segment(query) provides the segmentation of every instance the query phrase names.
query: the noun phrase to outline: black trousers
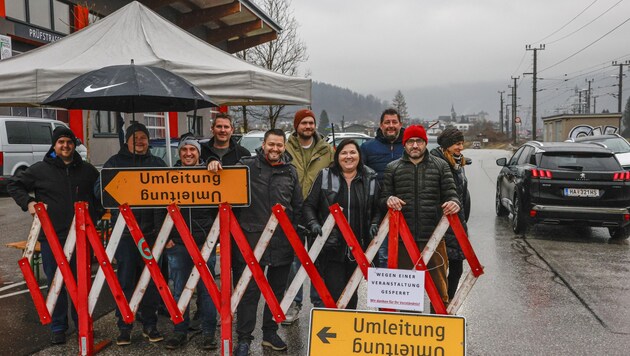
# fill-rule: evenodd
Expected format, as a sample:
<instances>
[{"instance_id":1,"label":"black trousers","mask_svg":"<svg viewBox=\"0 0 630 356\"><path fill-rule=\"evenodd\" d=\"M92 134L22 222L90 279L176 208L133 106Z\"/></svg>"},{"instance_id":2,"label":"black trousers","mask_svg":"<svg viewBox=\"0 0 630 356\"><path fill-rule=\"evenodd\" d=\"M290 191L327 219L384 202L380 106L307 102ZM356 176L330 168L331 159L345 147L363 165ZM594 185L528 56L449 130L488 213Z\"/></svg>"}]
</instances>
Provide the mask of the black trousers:
<instances>
[{"instance_id":1,"label":"black trousers","mask_svg":"<svg viewBox=\"0 0 630 356\"><path fill-rule=\"evenodd\" d=\"M458 287L459 282L463 272L463 260L453 260L449 259L448 278L447 276L448 284L448 292L449 300L453 299Z\"/></svg>"},{"instance_id":2,"label":"black trousers","mask_svg":"<svg viewBox=\"0 0 630 356\"><path fill-rule=\"evenodd\" d=\"M317 267L333 299L337 302L357 266L356 261L349 261L345 256L343 260L336 258L339 253L328 253L327 249L324 249L317 260ZM356 309L358 298L356 290L345 309ZM334 257L330 255L336 255Z\"/></svg>"},{"instance_id":3,"label":"black trousers","mask_svg":"<svg viewBox=\"0 0 630 356\"><path fill-rule=\"evenodd\" d=\"M255 328L256 322L258 305L261 295L260 289L252 277L237 308L237 324L236 329L239 342L250 342L254 339L252 335ZM280 303L283 297L291 264L280 266L267 266L266 277L277 300ZM263 335L275 333L278 329L278 325L274 320L267 304L265 304L263 315L263 323L262 327ZM236 285L244 270L245 264L235 261L233 265L233 283Z\"/></svg>"}]
</instances>

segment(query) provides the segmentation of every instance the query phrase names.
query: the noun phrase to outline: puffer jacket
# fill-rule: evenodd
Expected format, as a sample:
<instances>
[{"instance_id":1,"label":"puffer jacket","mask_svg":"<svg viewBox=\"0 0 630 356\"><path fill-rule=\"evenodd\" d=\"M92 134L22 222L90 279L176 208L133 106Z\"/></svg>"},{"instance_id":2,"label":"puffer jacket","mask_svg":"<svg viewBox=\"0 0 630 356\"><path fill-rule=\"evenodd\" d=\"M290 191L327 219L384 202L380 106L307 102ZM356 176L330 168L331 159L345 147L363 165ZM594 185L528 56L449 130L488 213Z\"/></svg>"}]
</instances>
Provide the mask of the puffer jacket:
<instances>
[{"instance_id":1,"label":"puffer jacket","mask_svg":"<svg viewBox=\"0 0 630 356\"><path fill-rule=\"evenodd\" d=\"M160 158L151 154L150 151L143 155L133 154L128 150L127 146L123 146L118 153L108 159L103 166L103 168L124 168L141 167L152 168L167 167L166 163ZM144 236L147 242L152 246L160 229L167 211L159 208L151 209L134 209L133 213ZM101 184L100 177L95 186L95 192L99 197L101 193ZM114 224L118 217L119 213L118 209L112 209L112 221ZM121 237L126 237L131 238L129 231L126 227Z\"/></svg>"},{"instance_id":2,"label":"puffer jacket","mask_svg":"<svg viewBox=\"0 0 630 356\"><path fill-rule=\"evenodd\" d=\"M390 142L384 135L379 127L375 138L366 142L361 145L361 154L364 164L376 171L379 183L382 186L383 177L386 166L391 162L402 157L404 150L402 140L404 133L404 128L402 128L398 136L394 142Z\"/></svg>"},{"instance_id":3,"label":"puffer jacket","mask_svg":"<svg viewBox=\"0 0 630 356\"><path fill-rule=\"evenodd\" d=\"M52 147L45 156L43 160L34 164L16 176L9 178L7 187L7 191L24 212L28 210L28 204L32 201L47 203L47 213L62 245L65 241L74 215L74 203L80 201L88 202L89 212L94 223L96 223L97 213L100 209L100 203L93 194L93 186L99 175L97 169L88 162L84 162L79 154L75 151L73 157L73 161L67 165L59 158L54 157ZM42 230L37 238L41 241L47 240ZM34 198L29 195L30 190L35 192Z\"/></svg>"},{"instance_id":4,"label":"puffer jacket","mask_svg":"<svg viewBox=\"0 0 630 356\"><path fill-rule=\"evenodd\" d=\"M315 223L322 225L330 213L329 206L338 203L343 208L343 212L360 244L365 249L371 240L369 233L370 224L378 224L378 202L380 191L375 172L367 166L363 166L351 183L349 191L345 180L336 167L326 168L319 173L304 204L304 220L308 225ZM326 242L325 247L335 260L341 261L346 254L347 244L339 229L335 226Z\"/></svg>"},{"instance_id":5,"label":"puffer jacket","mask_svg":"<svg viewBox=\"0 0 630 356\"><path fill-rule=\"evenodd\" d=\"M252 249L255 247L272 213L272 207L277 204L284 205L286 214L295 228L301 223L303 199L295 167L290 164L290 157L284 154L279 164L272 166L267 160L260 147L256 156L242 158L241 163L249 168L251 196L249 207L240 209L238 213L238 220ZM291 264L293 260L294 252L280 225L278 225L260 262L261 265L280 266ZM244 260L235 243L233 243L233 257L243 264Z\"/></svg>"},{"instance_id":6,"label":"puffer jacket","mask_svg":"<svg viewBox=\"0 0 630 356\"><path fill-rule=\"evenodd\" d=\"M333 161L334 153L331 146L321 137L317 133L314 137L314 145L312 155L307 163L302 153L303 151L296 133L292 133L287 142L286 150L292 157L291 164L295 165L302 192L304 198L306 198L319 172L330 165Z\"/></svg>"},{"instance_id":7,"label":"puffer jacket","mask_svg":"<svg viewBox=\"0 0 630 356\"><path fill-rule=\"evenodd\" d=\"M429 153L445 161L448 165L452 173L460 202L466 202L468 193L467 186L467 179L465 175L464 166L457 169L449 164L441 149L435 148ZM447 249L448 258L451 260L464 260L465 256L454 234L453 230L449 227L444 237ZM468 231L467 228L465 203L457 214L466 232Z\"/></svg>"},{"instance_id":8,"label":"puffer jacket","mask_svg":"<svg viewBox=\"0 0 630 356\"><path fill-rule=\"evenodd\" d=\"M209 141L201 145L201 159L207 162L214 160L219 160L222 165L229 166L235 165L244 157L248 157L252 154L245 148L241 146L231 137L228 150L221 159L213 152L212 153L211 147L213 147L214 141L214 137Z\"/></svg>"},{"instance_id":9,"label":"puffer jacket","mask_svg":"<svg viewBox=\"0 0 630 356\"><path fill-rule=\"evenodd\" d=\"M385 170L380 202L380 208L387 212L387 199L391 196L395 196L403 200L407 204L402 207L403 215L416 241L421 242L427 242L440 219L443 214L441 206L445 201L454 201L461 206L451 172L446 162L426 152L423 160L417 165L413 164L406 153L399 159L388 164Z\"/></svg>"}]
</instances>

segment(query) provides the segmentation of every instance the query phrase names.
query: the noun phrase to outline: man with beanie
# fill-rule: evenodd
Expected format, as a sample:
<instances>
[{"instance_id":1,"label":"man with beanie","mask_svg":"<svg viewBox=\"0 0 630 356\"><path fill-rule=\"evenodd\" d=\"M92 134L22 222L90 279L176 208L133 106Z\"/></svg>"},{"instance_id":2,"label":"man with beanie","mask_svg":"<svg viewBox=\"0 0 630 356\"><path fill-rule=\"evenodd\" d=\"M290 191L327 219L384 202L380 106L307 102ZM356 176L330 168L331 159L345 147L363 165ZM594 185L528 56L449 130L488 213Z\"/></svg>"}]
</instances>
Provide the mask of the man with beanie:
<instances>
[{"instance_id":1,"label":"man with beanie","mask_svg":"<svg viewBox=\"0 0 630 356\"><path fill-rule=\"evenodd\" d=\"M178 302L193 268L193 262L177 230L173 228L169 240L165 246L165 252L168 262L170 277L173 282L173 296ZM217 349L215 337L217 311L207 290L204 283L200 281L197 286L197 312L201 319L202 333L201 347L205 350ZM180 211L199 249L203 247L214 220L211 208L181 208ZM180 141L178 149L180 159L174 166L179 167L203 167L204 163L200 158L201 147L199 143L194 137L188 136ZM188 340L188 330L190 322L189 306L184 313L184 321L174 326L174 334L166 340L166 349L177 349L185 345ZM214 250L207 262L210 271L214 277L214 268L216 261L216 255Z\"/></svg>"},{"instance_id":2,"label":"man with beanie","mask_svg":"<svg viewBox=\"0 0 630 356\"><path fill-rule=\"evenodd\" d=\"M405 130L402 141L404 146L404 152L401 158L388 164L384 173L380 202L382 209L390 209L401 210L418 247L422 251L438 223L442 215L457 214L461 208L452 174L446 162L426 152L427 135L423 125L412 125ZM427 267L444 303L448 305L447 277L448 260L444 239L439 244L429 262ZM414 267L416 261L411 260L401 239L399 246L398 266L402 269L410 269Z\"/></svg>"},{"instance_id":3,"label":"man with beanie","mask_svg":"<svg viewBox=\"0 0 630 356\"><path fill-rule=\"evenodd\" d=\"M133 122L126 130L125 139L126 143L118 153L108 159L102 168L120 168L143 167L150 168L167 166L163 160L151 154L149 150L149 131L143 123ZM115 255L117 262L117 278L128 301L131 297L145 264L127 227L123 233ZM144 295L139 307L140 319L143 325L143 336L148 338L150 342L158 342L164 340L157 328L157 311L160 301L160 297L153 281L151 280ZM152 249L165 216L165 211L161 209L135 209L133 213L147 243ZM121 317L120 311L116 308L117 322L120 333L116 341L118 346L130 345L133 324L126 324ZM100 197L101 191L100 179L95 186L95 191ZM112 215L114 220L119 217L115 210Z\"/></svg>"},{"instance_id":4,"label":"man with beanie","mask_svg":"<svg viewBox=\"0 0 630 356\"><path fill-rule=\"evenodd\" d=\"M405 130L402 126L401 118L396 110L392 108L388 108L381 113L380 121L380 125L375 138L366 142L361 145L361 155L364 160L364 164L376 171L379 184L382 186L383 176L387 164L401 157L404 151L402 142L402 138ZM378 267L386 267L388 256L388 244L386 238L379 249L375 262Z\"/></svg>"},{"instance_id":5,"label":"man with beanie","mask_svg":"<svg viewBox=\"0 0 630 356\"><path fill-rule=\"evenodd\" d=\"M458 213L459 218L465 230L467 231L467 221L470 211L470 199L467 187L467 180L464 167L466 164L466 160L462 153L464 141L464 137L463 133L454 127L450 126L443 130L437 139L439 146L430 151L431 154L447 162L453 176L459 200L463 203L463 207ZM453 298L456 292L463 270L463 263L465 256L454 234L453 230L450 227L444 235L449 263L448 268L448 291L449 299Z\"/></svg>"},{"instance_id":6,"label":"man with beanie","mask_svg":"<svg viewBox=\"0 0 630 356\"><path fill-rule=\"evenodd\" d=\"M314 181L321 170L328 167L333 162L334 152L332 148L316 130L316 123L315 114L310 110L306 109L302 109L295 112L294 123L294 131L288 139L286 151L292 156L291 164L296 168L301 189L303 199L305 199L309 192ZM298 319L302 304L303 296L303 287L298 292L294 300L286 314L286 320L281 323L288 326ZM290 283L301 266L298 258L294 256L294 259L288 281ZM321 301L316 291L311 284L311 302L317 306L321 306Z\"/></svg>"},{"instance_id":7,"label":"man with beanie","mask_svg":"<svg viewBox=\"0 0 630 356\"><path fill-rule=\"evenodd\" d=\"M52 145L42 161L36 163L17 175L10 178L6 190L23 210L35 215L35 205L38 201L44 204L60 243L64 246L74 215L74 203L80 201L88 202L89 212L95 222L100 203L93 194L93 186L99 174L95 167L84 161L76 151L77 140L74 134L69 128L62 126L55 129L52 134ZM68 298L65 286L61 291L52 316L51 330L52 334L51 339L52 344L62 344L66 342ZM44 270L49 288L57 268L57 264L51 250L50 246L42 230L38 238L40 244ZM73 305L71 313L76 326L78 325L76 311ZM74 273L76 274L76 265L74 258L70 261ZM29 191L34 191L34 198L29 195Z\"/></svg>"}]
</instances>

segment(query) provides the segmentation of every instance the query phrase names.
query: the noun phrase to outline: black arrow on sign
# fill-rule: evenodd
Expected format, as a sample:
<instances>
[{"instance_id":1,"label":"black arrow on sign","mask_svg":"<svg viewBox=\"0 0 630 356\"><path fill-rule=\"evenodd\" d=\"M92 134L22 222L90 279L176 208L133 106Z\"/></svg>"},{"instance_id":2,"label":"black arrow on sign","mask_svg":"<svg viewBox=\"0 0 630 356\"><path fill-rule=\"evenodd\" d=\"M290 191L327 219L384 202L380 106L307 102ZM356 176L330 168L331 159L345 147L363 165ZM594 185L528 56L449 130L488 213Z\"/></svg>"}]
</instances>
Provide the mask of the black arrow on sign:
<instances>
[{"instance_id":1,"label":"black arrow on sign","mask_svg":"<svg viewBox=\"0 0 630 356\"><path fill-rule=\"evenodd\" d=\"M330 327L323 327L317 334L317 335L322 342L328 344L331 342L327 339L330 338L336 338L337 334L335 333L329 333Z\"/></svg>"}]
</instances>

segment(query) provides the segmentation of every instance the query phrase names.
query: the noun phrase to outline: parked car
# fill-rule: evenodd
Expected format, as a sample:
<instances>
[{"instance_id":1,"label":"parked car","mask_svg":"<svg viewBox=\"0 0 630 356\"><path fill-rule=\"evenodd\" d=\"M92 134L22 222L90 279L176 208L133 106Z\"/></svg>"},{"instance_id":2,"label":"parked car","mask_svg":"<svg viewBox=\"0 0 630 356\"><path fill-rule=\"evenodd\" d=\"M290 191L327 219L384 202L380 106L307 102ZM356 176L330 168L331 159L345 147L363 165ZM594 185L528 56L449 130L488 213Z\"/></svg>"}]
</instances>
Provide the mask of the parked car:
<instances>
[{"instance_id":1,"label":"parked car","mask_svg":"<svg viewBox=\"0 0 630 356\"><path fill-rule=\"evenodd\" d=\"M336 147L340 144L343 139L349 138L355 140L360 147L365 141L372 139L369 135L361 133L335 133L333 142L333 136L334 135L330 134L326 136L326 142Z\"/></svg>"},{"instance_id":2,"label":"parked car","mask_svg":"<svg viewBox=\"0 0 630 356\"><path fill-rule=\"evenodd\" d=\"M166 147L166 139L150 139L150 150L151 154L160 158L168 164L167 152ZM170 149L169 151L171 155L173 164L179 160L179 155L178 151L179 139L175 138L171 138Z\"/></svg>"},{"instance_id":3,"label":"parked car","mask_svg":"<svg viewBox=\"0 0 630 356\"><path fill-rule=\"evenodd\" d=\"M556 143L543 143L531 141L522 145L510 159L500 158L495 162L502 167L497 179L495 204L497 216L510 216L514 233L524 233L530 224L564 224L607 227L612 237L616 239L628 239L628 226L630 222L630 172L624 171L611 150L594 144L560 142Z\"/></svg>"},{"instance_id":4,"label":"parked car","mask_svg":"<svg viewBox=\"0 0 630 356\"><path fill-rule=\"evenodd\" d=\"M0 116L0 190L4 190L9 177L16 174L37 162L42 160L52 145L52 132L56 127L68 125L60 121L49 119L26 117L20 117ZM84 145L77 145L76 150L85 161L87 158L87 151Z\"/></svg>"},{"instance_id":5,"label":"parked car","mask_svg":"<svg viewBox=\"0 0 630 356\"><path fill-rule=\"evenodd\" d=\"M262 146L263 141L265 132L261 131L251 131L245 134L244 134L239 143L243 147L249 150L252 155L256 155L256 149Z\"/></svg>"},{"instance_id":6,"label":"parked car","mask_svg":"<svg viewBox=\"0 0 630 356\"><path fill-rule=\"evenodd\" d=\"M581 137L574 139L574 142L599 144L612 150L620 163L625 170L630 170L630 143L624 138L618 134L607 134L605 135L589 136Z\"/></svg>"},{"instance_id":7,"label":"parked car","mask_svg":"<svg viewBox=\"0 0 630 356\"><path fill-rule=\"evenodd\" d=\"M477 141L473 141L471 147L474 149L481 149L481 142Z\"/></svg>"}]
</instances>

